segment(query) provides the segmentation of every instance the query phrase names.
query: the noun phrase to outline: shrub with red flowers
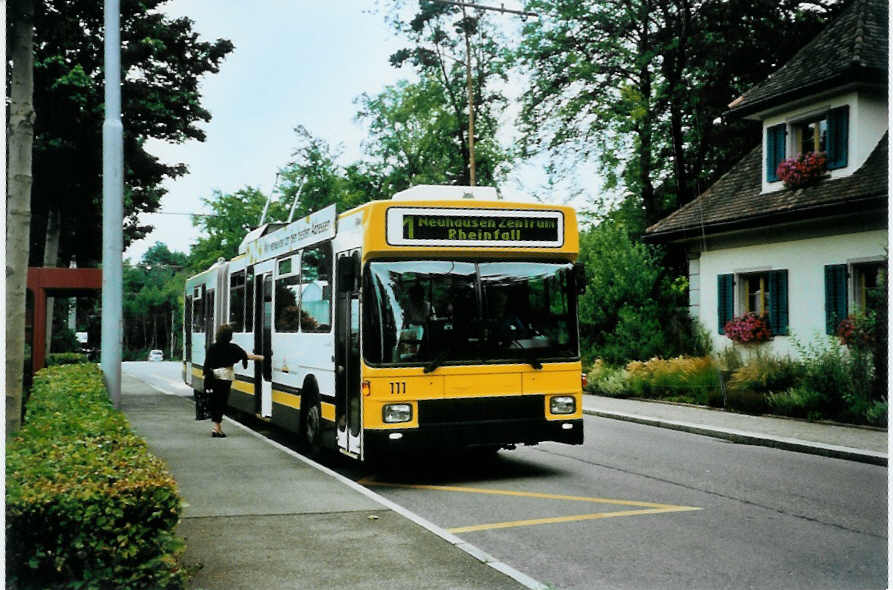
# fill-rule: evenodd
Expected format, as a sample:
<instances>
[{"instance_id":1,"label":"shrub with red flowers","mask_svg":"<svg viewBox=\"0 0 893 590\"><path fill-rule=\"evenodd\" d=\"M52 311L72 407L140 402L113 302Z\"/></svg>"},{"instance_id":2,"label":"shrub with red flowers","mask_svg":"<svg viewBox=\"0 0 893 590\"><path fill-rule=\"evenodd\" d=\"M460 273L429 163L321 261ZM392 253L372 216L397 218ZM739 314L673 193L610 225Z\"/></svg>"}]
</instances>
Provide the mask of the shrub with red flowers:
<instances>
[{"instance_id":1,"label":"shrub with red flowers","mask_svg":"<svg viewBox=\"0 0 893 590\"><path fill-rule=\"evenodd\" d=\"M872 316L864 314L851 315L838 324L836 334L842 344L854 349L863 350L868 350L874 343L875 322Z\"/></svg>"},{"instance_id":2,"label":"shrub with red flowers","mask_svg":"<svg viewBox=\"0 0 893 590\"><path fill-rule=\"evenodd\" d=\"M796 157L784 160L778 165L776 172L777 177L782 180L786 188L796 188L806 186L816 182L825 175L827 164L827 158L825 154L820 152L810 152L805 154L799 153Z\"/></svg>"},{"instance_id":3,"label":"shrub with red flowers","mask_svg":"<svg viewBox=\"0 0 893 590\"><path fill-rule=\"evenodd\" d=\"M724 325L724 332L726 336L735 342L743 344L759 343L768 341L773 337L769 325L768 318L764 315L760 315L750 312L738 317L735 317Z\"/></svg>"}]
</instances>

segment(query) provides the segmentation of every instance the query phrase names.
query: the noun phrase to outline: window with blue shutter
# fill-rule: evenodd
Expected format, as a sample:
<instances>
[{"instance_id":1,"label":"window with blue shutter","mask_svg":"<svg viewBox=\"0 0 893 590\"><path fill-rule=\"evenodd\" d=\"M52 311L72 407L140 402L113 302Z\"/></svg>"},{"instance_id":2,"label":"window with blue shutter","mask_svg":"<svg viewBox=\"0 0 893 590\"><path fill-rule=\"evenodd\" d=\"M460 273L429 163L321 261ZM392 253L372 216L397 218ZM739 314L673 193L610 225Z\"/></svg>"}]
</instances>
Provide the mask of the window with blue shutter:
<instances>
[{"instance_id":1,"label":"window with blue shutter","mask_svg":"<svg viewBox=\"0 0 893 590\"><path fill-rule=\"evenodd\" d=\"M847 105L837 108L831 109L828 116L828 142L827 151L828 161L827 166L829 170L846 167L848 162L848 130L849 106Z\"/></svg>"},{"instance_id":2,"label":"window with blue shutter","mask_svg":"<svg viewBox=\"0 0 893 590\"><path fill-rule=\"evenodd\" d=\"M774 182L780 180L776 174L777 167L785 157L786 129L786 124L780 124L767 128L766 155L766 177L768 182Z\"/></svg>"},{"instance_id":3,"label":"window with blue shutter","mask_svg":"<svg viewBox=\"0 0 893 590\"><path fill-rule=\"evenodd\" d=\"M733 309L734 301L733 293L734 287L734 274L723 274L718 276L717 302L718 312L718 334L724 334L724 327L727 322L732 319L734 308Z\"/></svg>"},{"instance_id":4,"label":"window with blue shutter","mask_svg":"<svg viewBox=\"0 0 893 590\"><path fill-rule=\"evenodd\" d=\"M825 302L826 334L834 334L840 321L846 318L848 314L847 279L847 264L838 264L836 265L828 265L824 266L825 282Z\"/></svg>"},{"instance_id":5,"label":"window with blue shutter","mask_svg":"<svg viewBox=\"0 0 893 590\"><path fill-rule=\"evenodd\" d=\"M788 270L779 270L768 272L769 322L773 335L788 335Z\"/></svg>"}]
</instances>

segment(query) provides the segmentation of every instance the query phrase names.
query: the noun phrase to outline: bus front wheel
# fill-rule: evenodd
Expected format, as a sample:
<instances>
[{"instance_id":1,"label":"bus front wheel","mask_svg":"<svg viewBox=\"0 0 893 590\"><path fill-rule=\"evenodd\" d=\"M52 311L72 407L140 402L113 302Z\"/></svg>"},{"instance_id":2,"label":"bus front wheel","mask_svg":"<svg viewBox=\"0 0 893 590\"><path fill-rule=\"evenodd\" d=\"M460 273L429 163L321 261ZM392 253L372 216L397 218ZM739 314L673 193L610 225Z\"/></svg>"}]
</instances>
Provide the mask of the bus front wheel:
<instances>
[{"instance_id":1,"label":"bus front wheel","mask_svg":"<svg viewBox=\"0 0 893 590\"><path fill-rule=\"evenodd\" d=\"M302 413L300 434L302 441L310 451L314 455L318 454L320 449L321 427L321 412L319 400L314 397L309 400L306 408Z\"/></svg>"}]
</instances>

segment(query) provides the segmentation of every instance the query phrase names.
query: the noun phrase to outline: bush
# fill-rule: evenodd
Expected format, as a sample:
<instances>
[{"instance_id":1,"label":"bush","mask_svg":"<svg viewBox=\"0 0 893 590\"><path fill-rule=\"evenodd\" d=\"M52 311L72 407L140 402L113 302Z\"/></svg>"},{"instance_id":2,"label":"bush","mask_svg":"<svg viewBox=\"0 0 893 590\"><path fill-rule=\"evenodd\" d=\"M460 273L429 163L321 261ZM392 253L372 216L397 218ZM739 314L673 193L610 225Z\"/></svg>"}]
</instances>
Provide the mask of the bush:
<instances>
[{"instance_id":1,"label":"bush","mask_svg":"<svg viewBox=\"0 0 893 590\"><path fill-rule=\"evenodd\" d=\"M50 353L47 357L46 366L55 366L69 364L73 364L88 363L88 355L83 353L67 352L62 353Z\"/></svg>"},{"instance_id":2,"label":"bush","mask_svg":"<svg viewBox=\"0 0 893 590\"><path fill-rule=\"evenodd\" d=\"M596 359L591 370L587 373L587 378L588 384L585 390L590 393L612 397L621 397L627 395L627 383L623 368L611 368L600 359Z\"/></svg>"},{"instance_id":3,"label":"bush","mask_svg":"<svg viewBox=\"0 0 893 590\"><path fill-rule=\"evenodd\" d=\"M874 426L887 427L888 421L888 415L887 400L880 401L874 401L868 408L865 413L866 422Z\"/></svg>"},{"instance_id":4,"label":"bush","mask_svg":"<svg viewBox=\"0 0 893 590\"><path fill-rule=\"evenodd\" d=\"M814 391L803 386L796 386L782 392L768 394L768 405L773 412L780 415L814 420L823 418L828 404L828 397L823 393Z\"/></svg>"},{"instance_id":5,"label":"bush","mask_svg":"<svg viewBox=\"0 0 893 590\"><path fill-rule=\"evenodd\" d=\"M77 339L75 332L66 327L56 327L52 333L50 350L62 353L74 352L80 350L80 344Z\"/></svg>"},{"instance_id":6,"label":"bush","mask_svg":"<svg viewBox=\"0 0 893 590\"><path fill-rule=\"evenodd\" d=\"M24 427L7 447L6 484L6 551L7 585L18 588L183 588L187 575L177 562L184 543L173 534L182 507L175 483L161 460L149 454L145 442L131 432L125 416L111 407L98 366L83 364L47 368L36 375Z\"/></svg>"},{"instance_id":7,"label":"bush","mask_svg":"<svg viewBox=\"0 0 893 590\"><path fill-rule=\"evenodd\" d=\"M795 339L794 344L798 351L802 360L803 368L802 386L825 395L828 399L827 416L845 420L863 421L865 412L868 408L873 378L873 370L870 356L857 351L848 351L834 337L815 340L806 347Z\"/></svg>"},{"instance_id":8,"label":"bush","mask_svg":"<svg viewBox=\"0 0 893 590\"><path fill-rule=\"evenodd\" d=\"M729 384L730 390L741 391L749 390L764 393L785 391L798 382L804 371L799 364L787 357L777 357L761 354L757 354L746 363L733 372Z\"/></svg>"},{"instance_id":9,"label":"bush","mask_svg":"<svg viewBox=\"0 0 893 590\"><path fill-rule=\"evenodd\" d=\"M710 357L677 357L672 359L664 359L654 358L646 362L634 361L627 364L625 369L629 393L640 396L662 398L673 398L678 401L687 401L704 404L720 390L719 369Z\"/></svg>"}]
</instances>

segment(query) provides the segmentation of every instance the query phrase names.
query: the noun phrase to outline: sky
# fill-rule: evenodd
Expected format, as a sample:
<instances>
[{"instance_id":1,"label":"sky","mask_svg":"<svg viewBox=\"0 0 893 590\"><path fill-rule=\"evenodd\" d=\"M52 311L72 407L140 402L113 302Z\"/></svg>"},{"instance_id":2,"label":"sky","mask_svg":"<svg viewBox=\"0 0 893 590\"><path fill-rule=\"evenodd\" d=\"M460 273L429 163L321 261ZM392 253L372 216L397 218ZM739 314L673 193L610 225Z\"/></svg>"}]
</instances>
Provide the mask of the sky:
<instances>
[{"instance_id":1,"label":"sky","mask_svg":"<svg viewBox=\"0 0 893 590\"><path fill-rule=\"evenodd\" d=\"M187 214L209 212L200 199L210 197L215 189L227 194L249 185L269 194L273 187L277 170L288 163L297 144L293 129L300 123L333 146L343 146L342 164L362 158L361 143L367 133L362 124L353 120L358 109L353 100L364 92L373 95L401 79L416 79L410 66L399 70L389 65L388 56L407 44L388 26L376 0L264 0L258 3L212 0L175 0L161 6L164 13L172 17L186 16L194 21L193 29L205 40L228 38L236 46L222 64L219 73L206 75L201 82L202 103L212 116L211 122L200 125L207 135L205 142L192 141L175 145L151 140L146 148L164 162L184 162L190 171L184 176L163 183L167 191L158 213L142 215L141 220L156 227L152 234L130 245L123 256L136 264L154 242L163 242L173 251L187 252L200 235ZM539 163L520 164L502 189L507 198L522 195L545 181ZM512 122L516 109L505 113L503 141L512 139ZM510 16L491 13L489 17L517 30ZM479 3L521 9L521 1L487 2ZM508 93L520 92L520 84L509 84ZM407 1L411 10L416 0Z\"/></svg>"}]
</instances>

